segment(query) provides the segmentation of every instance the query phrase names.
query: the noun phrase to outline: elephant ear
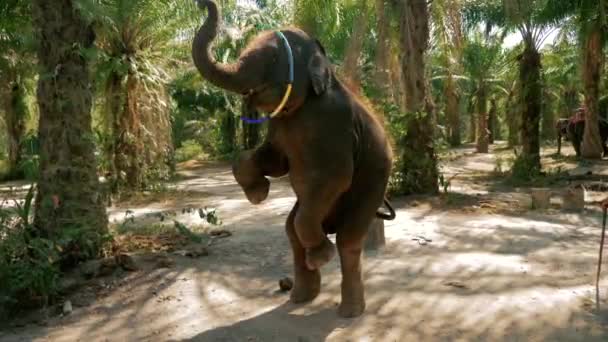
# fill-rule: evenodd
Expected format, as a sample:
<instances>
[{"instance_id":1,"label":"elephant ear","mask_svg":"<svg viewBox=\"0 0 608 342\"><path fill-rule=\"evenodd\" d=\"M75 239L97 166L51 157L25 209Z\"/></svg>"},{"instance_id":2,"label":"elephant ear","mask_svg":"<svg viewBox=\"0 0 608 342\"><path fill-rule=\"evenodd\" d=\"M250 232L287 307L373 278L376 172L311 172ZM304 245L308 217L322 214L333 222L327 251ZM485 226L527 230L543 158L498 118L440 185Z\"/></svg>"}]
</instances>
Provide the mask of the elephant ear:
<instances>
[{"instance_id":1,"label":"elephant ear","mask_svg":"<svg viewBox=\"0 0 608 342\"><path fill-rule=\"evenodd\" d=\"M308 65L308 70L312 85L314 90L317 95L321 95L323 93L329 88L331 81L331 67L327 58L325 54L325 50L318 40L315 41L317 48L310 59Z\"/></svg>"}]
</instances>

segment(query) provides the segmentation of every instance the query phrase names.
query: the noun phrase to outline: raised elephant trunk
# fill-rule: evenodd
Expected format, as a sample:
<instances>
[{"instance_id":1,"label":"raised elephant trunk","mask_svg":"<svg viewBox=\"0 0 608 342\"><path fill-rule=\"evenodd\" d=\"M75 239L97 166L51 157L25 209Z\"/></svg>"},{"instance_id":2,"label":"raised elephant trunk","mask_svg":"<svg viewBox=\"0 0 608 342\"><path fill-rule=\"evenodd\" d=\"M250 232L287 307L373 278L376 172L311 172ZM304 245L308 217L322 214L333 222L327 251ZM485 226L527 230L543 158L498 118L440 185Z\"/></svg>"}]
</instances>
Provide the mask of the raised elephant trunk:
<instances>
[{"instance_id":1,"label":"raised elephant trunk","mask_svg":"<svg viewBox=\"0 0 608 342\"><path fill-rule=\"evenodd\" d=\"M206 8L208 12L208 17L195 36L192 47L192 55L194 63L198 70L204 78L213 84L226 90L242 94L255 86L246 79L244 73L240 72L242 61L240 60L233 64L221 64L214 60L211 51L211 44L218 34L219 20L219 13L217 5L214 0L196 0L198 6L202 9Z\"/></svg>"}]
</instances>

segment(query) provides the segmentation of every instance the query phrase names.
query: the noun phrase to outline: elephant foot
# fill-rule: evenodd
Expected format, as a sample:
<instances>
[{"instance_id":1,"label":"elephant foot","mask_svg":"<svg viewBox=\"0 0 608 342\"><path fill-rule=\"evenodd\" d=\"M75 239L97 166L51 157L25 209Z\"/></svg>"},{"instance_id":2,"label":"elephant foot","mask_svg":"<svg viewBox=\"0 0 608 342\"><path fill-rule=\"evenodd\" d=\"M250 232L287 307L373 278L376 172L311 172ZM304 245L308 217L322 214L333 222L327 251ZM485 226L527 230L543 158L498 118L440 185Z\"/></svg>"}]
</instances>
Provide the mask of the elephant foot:
<instances>
[{"instance_id":1,"label":"elephant foot","mask_svg":"<svg viewBox=\"0 0 608 342\"><path fill-rule=\"evenodd\" d=\"M312 248L306 248L306 265L310 271L317 270L329 262L334 257L336 253L334 244L326 237L323 242L319 246Z\"/></svg>"},{"instance_id":2,"label":"elephant foot","mask_svg":"<svg viewBox=\"0 0 608 342\"><path fill-rule=\"evenodd\" d=\"M365 310L366 305L364 293L364 284L359 280L348 277L343 279L341 289L341 302L338 309L338 313L341 317L350 318L360 316Z\"/></svg>"},{"instance_id":3,"label":"elephant foot","mask_svg":"<svg viewBox=\"0 0 608 342\"><path fill-rule=\"evenodd\" d=\"M338 310L338 315L344 318L353 318L362 315L365 310L366 305L365 300L361 300L345 302L344 301L339 305Z\"/></svg>"},{"instance_id":4,"label":"elephant foot","mask_svg":"<svg viewBox=\"0 0 608 342\"><path fill-rule=\"evenodd\" d=\"M305 270L306 274L298 275L296 277L295 283L290 295L290 301L296 304L309 302L313 300L318 296L320 292L321 282L321 276L319 270L313 271L306 271Z\"/></svg>"}]
</instances>

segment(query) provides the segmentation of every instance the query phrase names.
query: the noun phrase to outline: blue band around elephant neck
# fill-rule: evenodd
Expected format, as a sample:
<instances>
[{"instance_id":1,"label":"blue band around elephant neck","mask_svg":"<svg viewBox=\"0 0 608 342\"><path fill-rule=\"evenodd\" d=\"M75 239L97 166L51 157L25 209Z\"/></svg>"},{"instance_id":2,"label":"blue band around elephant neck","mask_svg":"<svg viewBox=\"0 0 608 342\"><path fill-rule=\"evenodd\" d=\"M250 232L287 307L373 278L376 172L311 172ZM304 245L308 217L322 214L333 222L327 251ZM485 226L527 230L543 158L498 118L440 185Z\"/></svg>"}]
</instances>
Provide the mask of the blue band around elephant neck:
<instances>
[{"instance_id":1,"label":"blue band around elephant neck","mask_svg":"<svg viewBox=\"0 0 608 342\"><path fill-rule=\"evenodd\" d=\"M283 100L275 112L275 114L284 106L291 92L292 87L294 80L294 62L292 50L288 41L284 35L281 31L276 31L277 36L282 40L287 51L288 63L289 68L287 90L284 95ZM271 116L258 119L252 119L244 117L245 116L241 117L241 120L247 123L252 124L259 124L269 120L272 118L272 114Z\"/></svg>"}]
</instances>

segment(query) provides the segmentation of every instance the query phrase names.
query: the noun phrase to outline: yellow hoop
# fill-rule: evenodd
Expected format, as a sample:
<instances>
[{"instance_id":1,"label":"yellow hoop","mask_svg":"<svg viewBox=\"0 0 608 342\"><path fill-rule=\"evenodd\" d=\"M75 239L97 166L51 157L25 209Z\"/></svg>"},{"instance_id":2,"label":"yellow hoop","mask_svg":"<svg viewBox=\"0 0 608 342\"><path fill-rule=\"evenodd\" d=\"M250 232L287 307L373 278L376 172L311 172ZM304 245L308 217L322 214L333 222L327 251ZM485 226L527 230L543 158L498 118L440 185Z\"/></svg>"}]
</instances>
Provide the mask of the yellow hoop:
<instances>
[{"instance_id":1,"label":"yellow hoop","mask_svg":"<svg viewBox=\"0 0 608 342\"><path fill-rule=\"evenodd\" d=\"M287 102L289 97L292 90L292 84L288 84L287 87L286 91L282 100L278 107L275 110L270 116L272 118L279 114L283 109Z\"/></svg>"}]
</instances>

